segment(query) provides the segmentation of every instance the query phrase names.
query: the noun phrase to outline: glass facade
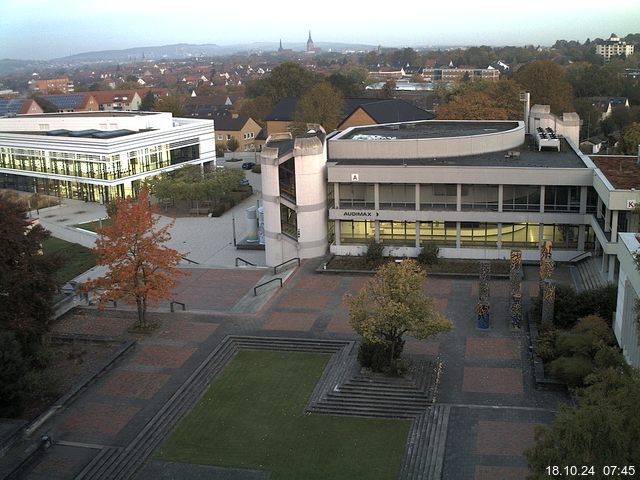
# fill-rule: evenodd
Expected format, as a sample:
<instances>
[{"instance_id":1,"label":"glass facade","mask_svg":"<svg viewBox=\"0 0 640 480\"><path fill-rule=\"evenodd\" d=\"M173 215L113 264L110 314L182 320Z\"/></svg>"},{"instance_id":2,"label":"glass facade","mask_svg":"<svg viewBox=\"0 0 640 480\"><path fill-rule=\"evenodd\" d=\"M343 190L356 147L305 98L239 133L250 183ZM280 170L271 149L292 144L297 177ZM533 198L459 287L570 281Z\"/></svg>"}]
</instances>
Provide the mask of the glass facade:
<instances>
[{"instance_id":1,"label":"glass facade","mask_svg":"<svg viewBox=\"0 0 640 480\"><path fill-rule=\"evenodd\" d=\"M340 242L344 244L365 244L375 238L375 221L358 221L342 220L340 223Z\"/></svg>"},{"instance_id":2,"label":"glass facade","mask_svg":"<svg viewBox=\"0 0 640 480\"><path fill-rule=\"evenodd\" d=\"M420 210L457 210L457 184L420 184Z\"/></svg>"},{"instance_id":3,"label":"glass facade","mask_svg":"<svg viewBox=\"0 0 640 480\"><path fill-rule=\"evenodd\" d=\"M379 205L381 209L408 209L415 210L415 184L379 184Z\"/></svg>"},{"instance_id":4,"label":"glass facade","mask_svg":"<svg viewBox=\"0 0 640 480\"><path fill-rule=\"evenodd\" d=\"M279 165L278 170L280 192L281 196L295 203L296 199L295 170L295 159L292 158Z\"/></svg>"},{"instance_id":5,"label":"glass facade","mask_svg":"<svg viewBox=\"0 0 640 480\"><path fill-rule=\"evenodd\" d=\"M280 210L281 232L294 239L297 240L298 236L297 220L297 216L296 211L283 204L280 205Z\"/></svg>"},{"instance_id":6,"label":"glass facade","mask_svg":"<svg viewBox=\"0 0 640 480\"><path fill-rule=\"evenodd\" d=\"M541 226L537 223L528 223L502 223L501 237L502 247L505 248L520 247L536 249L539 245L540 241L540 237L539 232Z\"/></svg>"},{"instance_id":7,"label":"glass facade","mask_svg":"<svg viewBox=\"0 0 640 480\"><path fill-rule=\"evenodd\" d=\"M472 247L497 248L498 228L498 223L472 222L461 222L460 235L461 247Z\"/></svg>"},{"instance_id":8,"label":"glass facade","mask_svg":"<svg viewBox=\"0 0 640 480\"><path fill-rule=\"evenodd\" d=\"M531 211L536 212L540 210L540 186L503 185L503 211Z\"/></svg>"},{"instance_id":9,"label":"glass facade","mask_svg":"<svg viewBox=\"0 0 640 480\"><path fill-rule=\"evenodd\" d=\"M470 185L462 189L461 202L461 206L462 210L473 210L498 211L499 198L498 185Z\"/></svg>"},{"instance_id":10,"label":"glass facade","mask_svg":"<svg viewBox=\"0 0 640 480\"><path fill-rule=\"evenodd\" d=\"M349 183L351 184L339 184L339 190L340 208L365 208L372 209L375 207L374 188L374 184Z\"/></svg>"},{"instance_id":11,"label":"glass facade","mask_svg":"<svg viewBox=\"0 0 640 480\"><path fill-rule=\"evenodd\" d=\"M420 244L433 243L439 246L456 246L457 227L456 222L437 222L420 222Z\"/></svg>"},{"instance_id":12,"label":"glass facade","mask_svg":"<svg viewBox=\"0 0 640 480\"><path fill-rule=\"evenodd\" d=\"M580 205L580 187L576 186L545 186L545 201L544 208L545 212L573 212L578 213Z\"/></svg>"},{"instance_id":13,"label":"glass facade","mask_svg":"<svg viewBox=\"0 0 640 480\"><path fill-rule=\"evenodd\" d=\"M416 239L416 222L402 221L389 222L379 221L380 235L380 241L385 244L389 244L415 247Z\"/></svg>"},{"instance_id":14,"label":"glass facade","mask_svg":"<svg viewBox=\"0 0 640 480\"><path fill-rule=\"evenodd\" d=\"M578 245L579 225L563 225L559 224L553 225L546 225L545 223L544 227L543 240L551 240L553 243L553 248L558 249L577 249Z\"/></svg>"}]
</instances>

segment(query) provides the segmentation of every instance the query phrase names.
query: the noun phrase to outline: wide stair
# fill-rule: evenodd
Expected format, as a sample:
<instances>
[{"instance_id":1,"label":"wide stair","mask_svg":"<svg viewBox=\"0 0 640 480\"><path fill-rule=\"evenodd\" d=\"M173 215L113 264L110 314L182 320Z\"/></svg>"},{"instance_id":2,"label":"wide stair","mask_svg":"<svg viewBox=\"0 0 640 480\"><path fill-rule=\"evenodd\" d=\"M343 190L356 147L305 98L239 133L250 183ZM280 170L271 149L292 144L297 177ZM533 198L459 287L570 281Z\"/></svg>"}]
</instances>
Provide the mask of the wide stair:
<instances>
[{"instance_id":1,"label":"wide stair","mask_svg":"<svg viewBox=\"0 0 640 480\"><path fill-rule=\"evenodd\" d=\"M405 456L400 475L400 480L440 480L442 475L449 418L451 409L450 405L436 404L418 416L413 422L409 433Z\"/></svg>"},{"instance_id":2,"label":"wide stair","mask_svg":"<svg viewBox=\"0 0 640 480\"><path fill-rule=\"evenodd\" d=\"M383 374L356 372L352 366L349 370L350 375L346 375L342 382L337 382L332 385L327 385L321 397L307 407L307 411L318 414L374 417L395 418L413 418L426 410L434 401L440 367L438 363L425 361L416 363L406 377L388 377Z\"/></svg>"},{"instance_id":3,"label":"wide stair","mask_svg":"<svg viewBox=\"0 0 640 480\"><path fill-rule=\"evenodd\" d=\"M589 257L572 265L572 274L577 292L599 288L607 285L607 281L600 272L600 267L602 260L600 257Z\"/></svg>"}]
</instances>

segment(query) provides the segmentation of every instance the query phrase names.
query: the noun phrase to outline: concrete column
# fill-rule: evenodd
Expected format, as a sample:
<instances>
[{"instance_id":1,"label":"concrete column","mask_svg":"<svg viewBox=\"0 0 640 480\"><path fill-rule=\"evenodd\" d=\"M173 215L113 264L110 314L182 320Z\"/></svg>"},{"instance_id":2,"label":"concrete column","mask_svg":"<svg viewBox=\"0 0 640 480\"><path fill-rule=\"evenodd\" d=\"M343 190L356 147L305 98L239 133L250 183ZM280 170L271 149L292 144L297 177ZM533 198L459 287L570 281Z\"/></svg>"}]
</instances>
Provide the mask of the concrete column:
<instances>
[{"instance_id":1,"label":"concrete column","mask_svg":"<svg viewBox=\"0 0 640 480\"><path fill-rule=\"evenodd\" d=\"M609 255L608 277L608 282L611 283L615 282L614 281L615 273L615 263L617 258L616 255Z\"/></svg>"},{"instance_id":2,"label":"concrete column","mask_svg":"<svg viewBox=\"0 0 640 480\"><path fill-rule=\"evenodd\" d=\"M586 214L587 204L587 193L588 187L584 186L582 186L580 190L580 208L579 213L582 214Z\"/></svg>"},{"instance_id":3,"label":"concrete column","mask_svg":"<svg viewBox=\"0 0 640 480\"><path fill-rule=\"evenodd\" d=\"M611 216L611 242L616 242L617 240L618 218L618 210L613 210Z\"/></svg>"},{"instance_id":4,"label":"concrete column","mask_svg":"<svg viewBox=\"0 0 640 480\"><path fill-rule=\"evenodd\" d=\"M497 245L497 248L500 249L502 248L502 223L498 223ZM502 189L500 188L499 192L502 192Z\"/></svg>"},{"instance_id":5,"label":"concrete column","mask_svg":"<svg viewBox=\"0 0 640 480\"><path fill-rule=\"evenodd\" d=\"M375 228L375 240L376 242L380 242L380 229L379 220L375 220L375 224L374 222ZM377 196L376 197L377 199Z\"/></svg>"},{"instance_id":6,"label":"concrete column","mask_svg":"<svg viewBox=\"0 0 640 480\"><path fill-rule=\"evenodd\" d=\"M540 207L539 211L540 213L544 213L545 195L545 185L542 185L540 189Z\"/></svg>"},{"instance_id":7,"label":"concrete column","mask_svg":"<svg viewBox=\"0 0 640 480\"><path fill-rule=\"evenodd\" d=\"M503 186L501 183L498 187L498 211L499 213L503 212L503 199L504 197ZM501 229L499 226L499 231L500 233Z\"/></svg>"},{"instance_id":8,"label":"concrete column","mask_svg":"<svg viewBox=\"0 0 640 480\"><path fill-rule=\"evenodd\" d=\"M375 210L379 210L380 206L379 197L379 185L380 184L376 183L374 185L374 206ZM377 231L377 226L376 229Z\"/></svg>"},{"instance_id":9,"label":"concrete column","mask_svg":"<svg viewBox=\"0 0 640 480\"><path fill-rule=\"evenodd\" d=\"M341 244L341 239L340 241L341 236L340 225L340 221L335 219L334 224L334 233L335 237L334 241L336 246L340 246Z\"/></svg>"},{"instance_id":10,"label":"concrete column","mask_svg":"<svg viewBox=\"0 0 640 480\"><path fill-rule=\"evenodd\" d=\"M544 239L544 225L545 224L541 223L539 225L539 240L538 249L540 249L542 245L542 243Z\"/></svg>"},{"instance_id":11,"label":"concrete column","mask_svg":"<svg viewBox=\"0 0 640 480\"><path fill-rule=\"evenodd\" d=\"M415 246L416 248L420 248L420 222L416 220L415 225L416 234L415 239Z\"/></svg>"},{"instance_id":12,"label":"concrete column","mask_svg":"<svg viewBox=\"0 0 640 480\"><path fill-rule=\"evenodd\" d=\"M462 190L462 186L461 184L457 184L456 204L456 211L461 211L461 204Z\"/></svg>"},{"instance_id":13,"label":"concrete column","mask_svg":"<svg viewBox=\"0 0 640 480\"><path fill-rule=\"evenodd\" d=\"M597 204L597 211L596 215L598 219L602 218L601 210L602 208L603 203L600 197L598 195Z\"/></svg>"},{"instance_id":14,"label":"concrete column","mask_svg":"<svg viewBox=\"0 0 640 480\"><path fill-rule=\"evenodd\" d=\"M601 271L604 275L607 271L608 263L608 259L609 255L603 252L602 259L601 267Z\"/></svg>"},{"instance_id":15,"label":"concrete column","mask_svg":"<svg viewBox=\"0 0 640 480\"><path fill-rule=\"evenodd\" d=\"M456 248L459 249L461 248L461 224L460 222L456 222Z\"/></svg>"},{"instance_id":16,"label":"concrete column","mask_svg":"<svg viewBox=\"0 0 640 480\"><path fill-rule=\"evenodd\" d=\"M336 182L337 183L333 183L334 193L334 207L339 209L340 205L340 191L339 186L340 184Z\"/></svg>"},{"instance_id":17,"label":"concrete column","mask_svg":"<svg viewBox=\"0 0 640 480\"><path fill-rule=\"evenodd\" d=\"M611 230L611 210L607 208L605 212L605 232L610 232Z\"/></svg>"},{"instance_id":18,"label":"concrete column","mask_svg":"<svg viewBox=\"0 0 640 480\"><path fill-rule=\"evenodd\" d=\"M580 225L579 228L578 247L578 251L584 251L585 249L586 233L586 226L584 225Z\"/></svg>"},{"instance_id":19,"label":"concrete column","mask_svg":"<svg viewBox=\"0 0 640 480\"><path fill-rule=\"evenodd\" d=\"M420 184L415 184L415 210L418 211L420 210Z\"/></svg>"}]
</instances>

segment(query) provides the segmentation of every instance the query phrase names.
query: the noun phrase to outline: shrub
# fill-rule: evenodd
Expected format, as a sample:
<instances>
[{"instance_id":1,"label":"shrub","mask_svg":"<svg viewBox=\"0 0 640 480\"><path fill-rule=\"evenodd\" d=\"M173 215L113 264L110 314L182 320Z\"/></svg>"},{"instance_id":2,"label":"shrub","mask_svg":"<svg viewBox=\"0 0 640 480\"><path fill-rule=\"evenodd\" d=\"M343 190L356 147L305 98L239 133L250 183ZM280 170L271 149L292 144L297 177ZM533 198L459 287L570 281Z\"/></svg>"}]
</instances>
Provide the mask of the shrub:
<instances>
[{"instance_id":1,"label":"shrub","mask_svg":"<svg viewBox=\"0 0 640 480\"><path fill-rule=\"evenodd\" d=\"M561 328L571 328L575 323L578 317L576 310L577 302L577 295L575 291L572 287L564 285L557 285L554 306L554 324Z\"/></svg>"},{"instance_id":2,"label":"shrub","mask_svg":"<svg viewBox=\"0 0 640 480\"><path fill-rule=\"evenodd\" d=\"M619 348L615 346L602 346L596 353L594 357L594 361L596 369L601 369L612 368L622 373L630 373L630 368Z\"/></svg>"},{"instance_id":3,"label":"shrub","mask_svg":"<svg viewBox=\"0 0 640 480\"><path fill-rule=\"evenodd\" d=\"M575 303L575 311L578 318L593 314L597 315L606 321L608 325L611 325L614 311L616 310L617 296L617 286L610 284L600 288L584 291L578 294Z\"/></svg>"},{"instance_id":4,"label":"shrub","mask_svg":"<svg viewBox=\"0 0 640 480\"><path fill-rule=\"evenodd\" d=\"M417 261L422 265L432 265L438 263L439 248L436 244L426 243L422 248L420 252L417 257Z\"/></svg>"},{"instance_id":5,"label":"shrub","mask_svg":"<svg viewBox=\"0 0 640 480\"><path fill-rule=\"evenodd\" d=\"M537 339L535 347L535 351L537 355L541 357L543 361L549 361L555 358L556 354L555 342L559 331L554 328L548 328L550 329L541 330Z\"/></svg>"},{"instance_id":6,"label":"shrub","mask_svg":"<svg viewBox=\"0 0 640 480\"><path fill-rule=\"evenodd\" d=\"M257 164L253 166L251 170L253 173L260 174L261 172L261 165L259 164Z\"/></svg>"},{"instance_id":7,"label":"shrub","mask_svg":"<svg viewBox=\"0 0 640 480\"><path fill-rule=\"evenodd\" d=\"M613 340L613 337L611 329L608 323L602 318L597 315L587 315L587 316L580 318L574 326L573 331L577 333L587 334L601 340L606 344L612 344Z\"/></svg>"},{"instance_id":8,"label":"shrub","mask_svg":"<svg viewBox=\"0 0 640 480\"><path fill-rule=\"evenodd\" d=\"M581 355L569 356L571 357L563 356L558 358L550 363L549 368L550 374L555 378L564 382L571 387L577 387L583 385L585 377L593 372L594 367L592 361L587 357Z\"/></svg>"},{"instance_id":9,"label":"shrub","mask_svg":"<svg viewBox=\"0 0 640 480\"><path fill-rule=\"evenodd\" d=\"M18 416L22 410L22 400L25 396L26 384L25 377L29 370L28 363L23 354L21 346L15 339L13 334L8 332L0 332L0 418Z\"/></svg>"},{"instance_id":10,"label":"shrub","mask_svg":"<svg viewBox=\"0 0 640 480\"><path fill-rule=\"evenodd\" d=\"M368 368L374 372L384 373L393 376L399 376L406 372L407 367L406 363L400 357L404 344L404 340L402 340L400 347L395 349L393 358L391 358L389 345L384 343L374 343L363 339L358 351L358 361L363 367Z\"/></svg>"},{"instance_id":11,"label":"shrub","mask_svg":"<svg viewBox=\"0 0 640 480\"><path fill-rule=\"evenodd\" d=\"M582 333L576 333L563 331L558 334L555 343L555 351L557 356L570 356L576 354L590 357L595 352L597 347L596 342L596 338L591 335Z\"/></svg>"},{"instance_id":12,"label":"shrub","mask_svg":"<svg viewBox=\"0 0 640 480\"><path fill-rule=\"evenodd\" d=\"M379 262L383 259L383 244L374 240L370 240L368 244L366 253L365 258L367 262L373 264Z\"/></svg>"}]
</instances>

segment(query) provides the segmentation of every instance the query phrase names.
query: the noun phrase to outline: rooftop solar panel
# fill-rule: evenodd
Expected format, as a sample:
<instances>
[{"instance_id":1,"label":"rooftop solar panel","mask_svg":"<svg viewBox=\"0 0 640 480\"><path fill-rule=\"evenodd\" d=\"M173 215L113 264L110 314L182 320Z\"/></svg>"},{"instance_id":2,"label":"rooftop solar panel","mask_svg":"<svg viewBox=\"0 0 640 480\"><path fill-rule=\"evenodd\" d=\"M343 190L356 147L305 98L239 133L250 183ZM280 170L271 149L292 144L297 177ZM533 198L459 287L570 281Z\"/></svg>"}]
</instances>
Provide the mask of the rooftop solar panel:
<instances>
[{"instance_id":1,"label":"rooftop solar panel","mask_svg":"<svg viewBox=\"0 0 640 480\"><path fill-rule=\"evenodd\" d=\"M100 132L100 130L92 129L88 129L84 130L78 131L73 131L69 132L69 136L72 137L90 137L94 135L95 134Z\"/></svg>"},{"instance_id":2,"label":"rooftop solar panel","mask_svg":"<svg viewBox=\"0 0 640 480\"><path fill-rule=\"evenodd\" d=\"M77 94L75 95L51 95L43 96L44 99L52 103L61 109L74 108L80 106L85 96L81 94Z\"/></svg>"},{"instance_id":3,"label":"rooftop solar panel","mask_svg":"<svg viewBox=\"0 0 640 480\"><path fill-rule=\"evenodd\" d=\"M70 131L66 129L54 129L56 130L51 130L46 132L46 135L53 136L64 136L68 135Z\"/></svg>"},{"instance_id":4,"label":"rooftop solar panel","mask_svg":"<svg viewBox=\"0 0 640 480\"><path fill-rule=\"evenodd\" d=\"M93 138L105 139L114 138L122 136L129 135L136 132L130 130L124 129L117 129L119 130L105 131L100 131L92 135Z\"/></svg>"},{"instance_id":5,"label":"rooftop solar panel","mask_svg":"<svg viewBox=\"0 0 640 480\"><path fill-rule=\"evenodd\" d=\"M11 99L13 100L0 100L0 115L13 114L18 114L24 102L24 100Z\"/></svg>"}]
</instances>

